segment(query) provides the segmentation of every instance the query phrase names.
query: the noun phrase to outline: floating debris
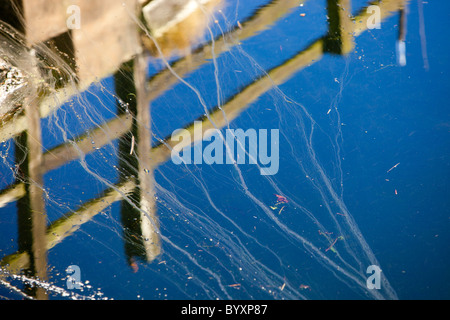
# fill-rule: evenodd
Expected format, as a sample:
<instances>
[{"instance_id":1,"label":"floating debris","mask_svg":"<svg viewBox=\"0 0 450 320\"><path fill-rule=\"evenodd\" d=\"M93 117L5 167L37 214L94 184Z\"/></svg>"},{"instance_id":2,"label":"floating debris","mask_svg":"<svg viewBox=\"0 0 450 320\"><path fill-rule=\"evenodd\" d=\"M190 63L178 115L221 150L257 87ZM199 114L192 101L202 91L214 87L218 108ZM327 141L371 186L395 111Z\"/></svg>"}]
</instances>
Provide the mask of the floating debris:
<instances>
[{"instance_id":1,"label":"floating debris","mask_svg":"<svg viewBox=\"0 0 450 320\"><path fill-rule=\"evenodd\" d=\"M400 163L398 163L396 164L387 171L387 173L388 173L397 167Z\"/></svg>"},{"instance_id":2,"label":"floating debris","mask_svg":"<svg viewBox=\"0 0 450 320\"><path fill-rule=\"evenodd\" d=\"M309 285L307 285L301 284L299 288L302 290L307 290L305 289L311 290Z\"/></svg>"},{"instance_id":3,"label":"floating debris","mask_svg":"<svg viewBox=\"0 0 450 320\"><path fill-rule=\"evenodd\" d=\"M337 253L336 248L335 250L334 246L338 240L344 240L344 237L342 236L340 236L336 238L333 242L325 251L329 251L330 250L335 253Z\"/></svg>"},{"instance_id":4,"label":"floating debris","mask_svg":"<svg viewBox=\"0 0 450 320\"><path fill-rule=\"evenodd\" d=\"M275 194L276 198L277 196L277 201L281 203L287 203L289 202L286 197L283 197L285 196Z\"/></svg>"}]
</instances>

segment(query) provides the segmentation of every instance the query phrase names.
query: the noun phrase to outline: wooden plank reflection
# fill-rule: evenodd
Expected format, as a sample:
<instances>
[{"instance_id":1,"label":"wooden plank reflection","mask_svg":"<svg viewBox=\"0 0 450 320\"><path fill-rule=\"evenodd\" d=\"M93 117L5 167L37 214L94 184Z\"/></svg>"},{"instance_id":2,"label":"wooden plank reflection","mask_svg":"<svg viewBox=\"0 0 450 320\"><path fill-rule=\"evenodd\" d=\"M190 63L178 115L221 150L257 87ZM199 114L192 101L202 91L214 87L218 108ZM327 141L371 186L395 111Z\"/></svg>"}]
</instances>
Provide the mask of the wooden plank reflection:
<instances>
[{"instance_id":1,"label":"wooden plank reflection","mask_svg":"<svg viewBox=\"0 0 450 320\"><path fill-rule=\"evenodd\" d=\"M74 233L84 224L116 202L121 200L129 195L135 187L135 180L131 178L128 181L120 183L109 189L104 191L103 195L95 199L89 201L81 205L79 209L69 213L51 223L47 228L45 236L46 249L49 250ZM30 267L30 256L28 252L19 252L5 257L0 261L0 265L10 273L17 274L22 270Z\"/></svg>"}]
</instances>

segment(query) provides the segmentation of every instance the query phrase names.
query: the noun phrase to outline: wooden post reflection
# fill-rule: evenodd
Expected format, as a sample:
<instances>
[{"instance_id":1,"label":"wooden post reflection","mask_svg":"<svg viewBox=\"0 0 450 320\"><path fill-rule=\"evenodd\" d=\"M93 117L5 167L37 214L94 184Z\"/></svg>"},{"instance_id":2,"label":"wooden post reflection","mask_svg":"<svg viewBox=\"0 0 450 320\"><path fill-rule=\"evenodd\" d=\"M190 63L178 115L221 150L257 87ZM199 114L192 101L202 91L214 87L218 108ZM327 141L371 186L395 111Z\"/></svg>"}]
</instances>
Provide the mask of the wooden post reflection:
<instances>
[{"instance_id":1,"label":"wooden post reflection","mask_svg":"<svg viewBox=\"0 0 450 320\"><path fill-rule=\"evenodd\" d=\"M28 97L24 103L25 113L29 128L16 138L16 161L19 165L19 170L25 182L25 196L21 198L18 202L19 251L27 251L30 258L29 270L28 268L27 273L43 281L47 280L47 255L46 242L47 220L43 195L43 179L42 166L43 160L41 138L40 118L38 105L36 97ZM48 299L45 290L38 286L33 288L28 288L29 294L39 299Z\"/></svg>"},{"instance_id":2,"label":"wooden post reflection","mask_svg":"<svg viewBox=\"0 0 450 320\"><path fill-rule=\"evenodd\" d=\"M136 257L146 262L151 261L160 253L159 227L154 200L153 179L153 171L150 165L149 155L151 148L150 111L146 90L146 72L147 68L145 58L140 54L132 61L125 63L115 75L116 93L125 104L118 104L118 115L127 113L132 119L131 130L119 139L119 169L121 173L120 179L124 181L133 176L136 180L136 185L134 190L128 198L123 200L121 206L121 217L124 230L124 243L125 251L129 265L134 265Z\"/></svg>"},{"instance_id":3,"label":"wooden post reflection","mask_svg":"<svg viewBox=\"0 0 450 320\"><path fill-rule=\"evenodd\" d=\"M153 261L160 253L160 249L159 224L156 212L154 182L154 172L149 155L151 152L151 110L147 96L146 81L147 62L143 55L138 55L135 60L134 76L137 95L137 113L136 117L137 125L137 133L139 140L137 147L137 152L139 159L138 177L140 192L140 202L141 228L146 261Z\"/></svg>"},{"instance_id":4,"label":"wooden post reflection","mask_svg":"<svg viewBox=\"0 0 450 320\"><path fill-rule=\"evenodd\" d=\"M354 47L353 26L353 18L351 12L351 0L327 0L328 12L329 31L325 43L325 52L344 55L352 51Z\"/></svg>"}]
</instances>

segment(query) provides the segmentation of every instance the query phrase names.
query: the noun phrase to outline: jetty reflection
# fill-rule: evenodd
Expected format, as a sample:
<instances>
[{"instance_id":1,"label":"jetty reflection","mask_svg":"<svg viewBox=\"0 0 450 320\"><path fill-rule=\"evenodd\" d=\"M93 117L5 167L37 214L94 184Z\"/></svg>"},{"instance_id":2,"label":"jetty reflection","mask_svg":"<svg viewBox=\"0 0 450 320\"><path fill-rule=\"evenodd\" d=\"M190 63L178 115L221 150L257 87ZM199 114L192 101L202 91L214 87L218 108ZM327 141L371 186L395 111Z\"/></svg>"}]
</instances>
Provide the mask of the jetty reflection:
<instances>
[{"instance_id":1,"label":"jetty reflection","mask_svg":"<svg viewBox=\"0 0 450 320\"><path fill-rule=\"evenodd\" d=\"M58 55L64 67L50 73L52 77L64 73L50 91L44 91L38 79L29 80L27 91L35 93L27 96L18 108L11 108L0 115L0 141L14 140L17 181L0 192L0 209L13 202L17 202L18 230L18 251L1 258L0 281L12 274L22 274L44 281L48 280L47 252L81 228L86 223L115 203L120 202L124 249L130 268L136 260L149 264L162 253L161 234L156 207L154 170L170 159L172 147L179 142L168 137L152 146L151 117L151 103L176 85L185 76L230 50L241 41L253 37L287 15L303 1L293 0L274 0L258 10L250 17L213 41L202 44L191 51L187 47L193 45L196 35L187 36L173 49L173 38L167 39L167 27L190 23L186 20L147 24L144 16L152 17L160 8L135 0L116 0L112 1L94 0L79 1L82 12L93 13L83 16L86 26L81 30L68 30L64 18L57 14L60 10L54 7L54 13L29 14L35 9L28 1L11 1L3 17L0 13L0 26L3 33L18 34L15 42L42 55L29 55L31 65L35 64L39 70L33 71L38 75L44 72L46 55ZM254 80L235 95L227 98L223 105L210 109L209 118L193 119L185 128L192 134L195 120L202 121L203 134L208 129L223 128L251 106L254 101L277 85L283 84L303 69L319 61L325 54L346 55L354 50L356 37L366 31L371 14L364 7L352 16L351 0L327 0L328 32L279 65L266 71L267 75ZM119 180L96 197L80 205L57 220L49 222L46 212L44 175L72 161L78 161L115 141L117 142ZM48 150L42 148L41 119L48 117L72 97L88 89L89 85L113 74L117 104L117 114L109 120ZM150 79L147 75L148 61L173 50L184 54ZM369 3L379 7L382 20L401 11L403 20L408 0L382 0ZM47 299L48 295L44 287L27 285L24 291L28 298ZM160 51L145 32L135 26L141 24L163 44L168 43ZM211 11L221 7L217 1L209 1ZM43 16L55 23L44 25L38 18ZM12 53L0 47L1 55ZM399 37L404 42L404 29ZM50 81L47 68L45 81ZM91 45L102 42L97 48ZM45 30L52 24L53 30ZM238 39L231 44L229 39ZM197 141L189 139L191 145Z\"/></svg>"}]
</instances>

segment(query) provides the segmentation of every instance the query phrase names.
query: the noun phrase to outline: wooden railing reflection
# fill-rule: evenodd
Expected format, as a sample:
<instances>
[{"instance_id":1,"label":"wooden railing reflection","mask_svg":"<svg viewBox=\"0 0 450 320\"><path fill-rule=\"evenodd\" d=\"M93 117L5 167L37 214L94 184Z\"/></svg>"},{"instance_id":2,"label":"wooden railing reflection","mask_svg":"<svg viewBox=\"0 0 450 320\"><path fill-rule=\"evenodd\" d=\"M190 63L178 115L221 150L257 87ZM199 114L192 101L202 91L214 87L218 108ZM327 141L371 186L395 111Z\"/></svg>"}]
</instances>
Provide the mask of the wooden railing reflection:
<instances>
[{"instance_id":1,"label":"wooden railing reflection","mask_svg":"<svg viewBox=\"0 0 450 320\"><path fill-rule=\"evenodd\" d=\"M132 61L124 62L115 76L116 83L122 83L124 87L135 95L129 106L129 113L119 111L116 118L42 154L35 147L41 145L29 139L40 139L39 115L27 108L24 115L0 128L0 138L5 140L26 131L20 144L29 146L28 160L23 170L27 176L23 182L19 182L0 192L0 208L13 201L26 199L32 225L26 244L28 248L3 258L0 263L9 273L18 273L22 270L31 268L37 277L46 279L46 252L72 234L84 224L115 202L122 201L122 222L127 231L124 237L126 253L130 264L135 256L150 262L160 254L161 247L153 184L153 171L170 158L173 141L168 138L151 148L150 115L150 103L176 83L179 79L211 60L213 47L215 56L225 53L234 45L259 33L289 13L300 2L292 0L278 0L258 10L251 18L226 34L199 48L188 58L182 58L149 80L145 79L146 61L143 54L138 54ZM216 127L221 128L235 119L259 97L276 85L283 84L304 68L318 61L327 53L345 55L353 50L355 38L368 29L368 20L371 14L363 7L356 16L351 16L351 0L328 0L329 32L316 40L282 64L267 71L267 75L252 82L221 106L210 109L211 122L205 118L201 118L203 131ZM91 140L95 141L97 148L107 144L118 138L122 157L136 146L136 150L120 163L121 171L125 173L117 184L104 191L102 195L81 205L78 210L69 213L47 226L43 204L42 183L43 174L93 151ZM382 0L369 3L379 6L382 20L403 9L408 0ZM40 110L40 117L48 116L50 108L41 107L34 110ZM189 133L193 131L194 121L185 127ZM45 298L45 293L39 292L34 295L40 299ZM178 145L180 140L174 139Z\"/></svg>"}]
</instances>

